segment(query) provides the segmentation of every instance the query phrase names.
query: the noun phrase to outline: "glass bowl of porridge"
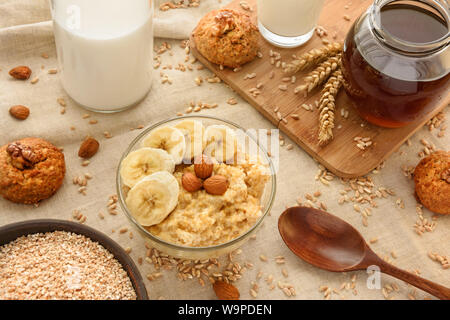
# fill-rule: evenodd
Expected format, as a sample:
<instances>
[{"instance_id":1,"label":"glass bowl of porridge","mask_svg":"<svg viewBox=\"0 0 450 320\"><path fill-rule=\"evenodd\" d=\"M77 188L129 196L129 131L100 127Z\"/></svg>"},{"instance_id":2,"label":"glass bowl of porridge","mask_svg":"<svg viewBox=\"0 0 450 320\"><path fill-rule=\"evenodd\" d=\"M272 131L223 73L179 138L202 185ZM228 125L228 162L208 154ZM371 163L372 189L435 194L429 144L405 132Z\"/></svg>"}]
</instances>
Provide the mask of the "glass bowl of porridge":
<instances>
[{"instance_id":1,"label":"glass bowl of porridge","mask_svg":"<svg viewBox=\"0 0 450 320\"><path fill-rule=\"evenodd\" d=\"M215 258L234 251L252 237L271 209L276 191L276 172L274 163L268 153L268 148L278 143L276 135L267 130L247 130L229 121L209 116L184 116L163 121L149 127L134 139L123 155L118 166L116 182L119 202L123 211L133 226L151 247L177 258L196 260Z\"/></svg>"}]
</instances>

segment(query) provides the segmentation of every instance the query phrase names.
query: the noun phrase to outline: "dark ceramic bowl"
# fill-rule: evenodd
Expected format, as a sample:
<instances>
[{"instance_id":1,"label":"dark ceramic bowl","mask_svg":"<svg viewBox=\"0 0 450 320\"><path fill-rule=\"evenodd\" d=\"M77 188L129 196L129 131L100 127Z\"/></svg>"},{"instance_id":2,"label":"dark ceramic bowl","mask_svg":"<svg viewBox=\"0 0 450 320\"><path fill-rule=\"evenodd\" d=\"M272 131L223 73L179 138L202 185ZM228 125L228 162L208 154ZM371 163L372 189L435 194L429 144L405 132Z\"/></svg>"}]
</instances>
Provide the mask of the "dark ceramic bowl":
<instances>
[{"instance_id":1,"label":"dark ceramic bowl","mask_svg":"<svg viewBox=\"0 0 450 320\"><path fill-rule=\"evenodd\" d=\"M104 234L90 227L77 223L68 221L51 219L40 219L14 223L0 227L0 246L8 243L22 236L38 233L43 233L57 231L64 231L73 233L83 235L100 244L113 254L115 258L119 261L124 269L127 273L131 281L137 296L137 300L148 300L148 295L141 275L133 261L120 245Z\"/></svg>"}]
</instances>

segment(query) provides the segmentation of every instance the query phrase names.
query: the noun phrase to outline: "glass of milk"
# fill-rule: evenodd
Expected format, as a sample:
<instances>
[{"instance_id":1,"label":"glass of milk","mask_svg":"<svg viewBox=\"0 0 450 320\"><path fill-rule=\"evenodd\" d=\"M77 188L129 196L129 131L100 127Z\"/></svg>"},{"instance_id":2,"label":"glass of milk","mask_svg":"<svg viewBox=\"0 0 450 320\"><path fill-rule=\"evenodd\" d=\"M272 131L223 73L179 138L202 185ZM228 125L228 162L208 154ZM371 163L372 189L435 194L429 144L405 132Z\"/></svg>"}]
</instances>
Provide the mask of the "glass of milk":
<instances>
[{"instance_id":1,"label":"glass of milk","mask_svg":"<svg viewBox=\"0 0 450 320\"><path fill-rule=\"evenodd\" d=\"M312 36L324 4L324 0L258 0L258 23L260 32L267 41L279 47L290 48L299 46L307 42Z\"/></svg>"},{"instance_id":2,"label":"glass of milk","mask_svg":"<svg viewBox=\"0 0 450 320\"><path fill-rule=\"evenodd\" d=\"M70 97L82 106L92 111L108 113L121 111L135 105L145 98L151 87L152 80L153 32L153 0L51 0L51 6L59 68L59 74L63 87Z\"/></svg>"}]
</instances>

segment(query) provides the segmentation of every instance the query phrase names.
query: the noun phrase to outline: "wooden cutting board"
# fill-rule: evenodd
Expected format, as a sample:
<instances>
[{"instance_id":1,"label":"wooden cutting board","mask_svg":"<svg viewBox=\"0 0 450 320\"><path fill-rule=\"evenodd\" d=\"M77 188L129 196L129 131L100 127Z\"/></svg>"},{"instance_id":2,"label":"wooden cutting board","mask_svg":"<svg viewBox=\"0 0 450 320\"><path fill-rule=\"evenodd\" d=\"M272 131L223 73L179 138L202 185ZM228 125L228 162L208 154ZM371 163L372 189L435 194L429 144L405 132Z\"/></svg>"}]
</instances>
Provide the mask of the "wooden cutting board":
<instances>
[{"instance_id":1,"label":"wooden cutting board","mask_svg":"<svg viewBox=\"0 0 450 320\"><path fill-rule=\"evenodd\" d=\"M281 61L290 62L293 54L299 55L313 48L322 47L322 41L316 34L308 43L300 48L288 49L277 48L260 37L260 52L264 55L243 66L242 70L235 72L227 68L221 70L218 65L213 64L206 60L196 49L191 37L190 45L193 55L239 94L283 132L328 169L340 177L352 178L362 176L373 170L431 118L450 103L450 94L441 97L439 107L428 114L421 120L402 128L396 129L388 129L375 126L363 121L353 110L349 99L342 89L337 100L335 136L334 140L326 146L322 147L318 145L318 113L316 108L313 112L302 109L301 104L310 104L314 106L315 101L320 99L320 89L306 97L294 94L294 88L300 84L306 72L297 74L297 80L295 84L281 82L285 76L281 69L271 64L269 55L271 50L281 53ZM371 4L372 0L363 0L350 2L339 0L326 0L324 9L318 24L327 30L328 34L325 38L331 42L338 41L342 42L353 23ZM257 18L256 0L249 0L245 1L251 6L251 11L243 9L240 4L241 0L235 0L226 7L249 14L256 24ZM369 137L374 144L363 151L356 147L355 137ZM248 91L258 84L262 84L261 94L255 97ZM288 119L287 123L280 121L274 110L276 106L284 119ZM288 84L288 90L282 92L279 88L279 84ZM246 74L256 73L256 78L244 80ZM300 115L300 120L294 120L288 116L294 113ZM341 109L348 110L348 118L341 117ZM269 74L275 70L275 75L271 80Z\"/></svg>"}]
</instances>

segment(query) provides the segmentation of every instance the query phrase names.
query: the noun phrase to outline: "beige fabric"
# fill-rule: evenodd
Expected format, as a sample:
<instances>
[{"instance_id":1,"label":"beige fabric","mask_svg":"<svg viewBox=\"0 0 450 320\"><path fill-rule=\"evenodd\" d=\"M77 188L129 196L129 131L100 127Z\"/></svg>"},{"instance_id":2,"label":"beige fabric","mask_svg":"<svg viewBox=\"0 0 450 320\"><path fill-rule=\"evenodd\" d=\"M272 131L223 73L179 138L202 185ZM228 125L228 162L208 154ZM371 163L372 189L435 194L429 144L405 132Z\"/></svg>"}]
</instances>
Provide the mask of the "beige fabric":
<instances>
[{"instance_id":1,"label":"beige fabric","mask_svg":"<svg viewBox=\"0 0 450 320\"><path fill-rule=\"evenodd\" d=\"M10 27L25 24L30 24L45 21L51 20L51 14L49 8L49 0L36 0L32 1L28 0L2 0L0 3L0 28Z\"/></svg>"},{"instance_id":2,"label":"beige fabric","mask_svg":"<svg viewBox=\"0 0 450 320\"><path fill-rule=\"evenodd\" d=\"M230 2L230 0L212 0L202 1L199 8L182 8L174 10L162 11L158 9L161 4L168 1L163 0L154 0L155 16L154 22L155 26L154 33L155 37L179 39L184 39L189 37L191 31L195 26L198 21L205 13L217 8ZM2 0L0 3L0 28L3 28L48 21L51 20L50 5L50 0ZM190 2L186 0L186 3Z\"/></svg>"},{"instance_id":3,"label":"beige fabric","mask_svg":"<svg viewBox=\"0 0 450 320\"><path fill-rule=\"evenodd\" d=\"M118 233L119 228L130 226L124 216L107 216L103 221L98 218L98 211L106 212L108 196L115 193L115 174L120 156L139 131L130 129L142 124L149 125L183 112L191 100L219 104L218 108L201 112L231 120L246 128L274 128L268 121L238 96L239 105L231 106L225 102L236 95L226 85L205 83L198 87L193 80L197 76L210 76L208 71L181 72L176 70L163 70L173 81L173 85L161 84L157 70L151 93L139 106L120 114L104 115L87 112L73 103L65 94L58 80L58 75L48 75L46 69L57 67L51 25L46 22L29 25L49 18L44 0L0 0L1 29L0 36L0 145L27 136L42 137L63 148L66 157L67 173L64 185L51 199L42 202L39 207L19 205L0 199L0 225L38 218L71 219L71 211L79 208L87 217L86 224L106 233L122 245L133 249L131 255L135 260L145 255L144 241L137 235L132 239ZM360 215L354 211L351 204L339 205L337 201L343 187L337 178L328 187L314 180L318 164L298 147L291 151L281 148L276 198L271 214L257 234L257 238L244 245L242 254L235 256L236 261L255 263L254 268L246 272L237 284L243 298L251 298L249 292L251 284L260 270L264 272L264 277L258 281L260 286L258 298L284 299L285 295L277 288L270 290L263 278L272 273L275 280L294 284L297 292L296 299L320 299L324 296L317 290L322 284L338 289L343 282L349 282L353 274L337 274L319 270L296 258L284 245L277 230L277 219L286 206L294 205L298 196L320 190L323 194L320 198L332 212L354 225L368 239L378 237L379 241L371 246L380 256L389 256L393 250L398 259L390 258L397 266L407 269L417 269L428 279L450 286L449 270L443 270L438 263L431 261L427 256L428 250L450 257L450 217L438 217L436 230L420 237L414 233L413 226L417 218L415 211L416 202L413 196L413 182L405 177L399 168L403 165L415 165L419 160L417 153L422 150L419 140L425 138L440 148L449 148L450 135L440 139L423 128L412 139L412 147L403 146L387 161L384 169L373 177L376 185L396 189L397 195L383 201L379 200L367 227L362 227ZM175 272L166 271L161 279L146 282L150 298L164 297L168 299L214 299L215 295L209 285L202 287L194 280L182 282L177 279ZM191 28L199 17L218 4L216 0L203 0L201 7L162 13L156 10L156 29L162 34L183 38L187 37L186 20ZM77 152L81 140L90 133L100 141L100 150L88 167L82 167ZM346 290L342 294L348 299L384 299L381 290L369 290L366 286L367 273L358 271L356 283L357 296ZM40 80L35 85L10 79L7 71L17 65L29 65ZM20 104L30 106L31 115L25 122L18 122L8 115L9 106ZM95 177L89 182L86 196L81 195L71 181L72 177L89 171ZM173 57L166 53L162 55L163 64L183 62L185 54L178 41L169 41L173 46ZM412 288L387 276L382 276L382 285L394 282L400 286L400 292L391 295L398 299L405 299ZM68 103L66 114L61 115L56 99L64 96ZM139 268L144 276L153 271L153 266L145 263ZM286 257L286 265L277 265L273 258L280 255ZM405 209L399 209L395 203L398 198L405 200ZM261 253L269 257L269 263L258 260ZM103 131L108 131L113 135L113 139L104 139ZM289 278L284 278L281 271L284 267L289 273ZM424 217L431 220L432 214L425 209ZM93 126L87 122L92 118L100 122ZM49 53L50 59L42 59L41 53ZM92 114L90 119L81 118L84 113ZM419 291L417 298L428 296ZM158 39L155 45L160 45L163 40ZM69 130L72 125L76 130Z\"/></svg>"}]
</instances>

